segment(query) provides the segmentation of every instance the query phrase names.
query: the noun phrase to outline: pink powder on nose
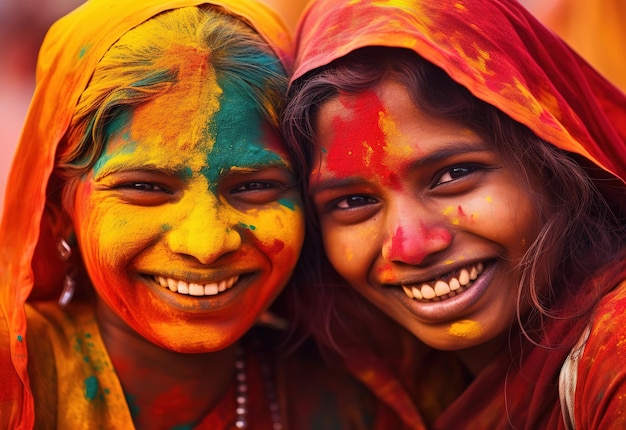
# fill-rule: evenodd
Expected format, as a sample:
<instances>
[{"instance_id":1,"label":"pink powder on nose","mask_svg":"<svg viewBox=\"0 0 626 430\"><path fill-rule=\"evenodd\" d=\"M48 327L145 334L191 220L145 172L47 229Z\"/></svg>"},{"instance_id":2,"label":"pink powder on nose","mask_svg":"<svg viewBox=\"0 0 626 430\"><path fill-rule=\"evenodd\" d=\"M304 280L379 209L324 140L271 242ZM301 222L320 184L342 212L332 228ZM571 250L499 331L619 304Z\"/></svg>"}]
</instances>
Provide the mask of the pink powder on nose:
<instances>
[{"instance_id":1,"label":"pink powder on nose","mask_svg":"<svg viewBox=\"0 0 626 430\"><path fill-rule=\"evenodd\" d=\"M429 253L436 252L447 245L451 241L451 236L450 232L442 228L427 228L421 225L417 228L407 230L402 227L398 227L391 239L391 244L389 252L389 259L397 261L401 261L408 264L419 264Z\"/></svg>"}]
</instances>

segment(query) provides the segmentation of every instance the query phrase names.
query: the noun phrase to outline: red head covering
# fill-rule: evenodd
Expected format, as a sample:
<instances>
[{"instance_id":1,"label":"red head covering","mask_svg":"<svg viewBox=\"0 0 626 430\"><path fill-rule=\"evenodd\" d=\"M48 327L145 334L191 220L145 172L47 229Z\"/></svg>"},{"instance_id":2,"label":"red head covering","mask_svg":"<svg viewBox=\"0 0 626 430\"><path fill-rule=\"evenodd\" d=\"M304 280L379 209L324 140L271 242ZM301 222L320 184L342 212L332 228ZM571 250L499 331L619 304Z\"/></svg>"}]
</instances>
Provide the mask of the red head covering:
<instances>
[{"instance_id":1,"label":"red head covering","mask_svg":"<svg viewBox=\"0 0 626 430\"><path fill-rule=\"evenodd\" d=\"M4 212L0 232L0 335L10 338L11 350L1 350L0 363L13 362L14 366L0 368L0 403L9 402L22 405L21 416L32 416L33 406L28 381L26 344L23 340L26 329L24 304L38 281L33 272L35 248L39 246L46 250L36 254L38 259L47 261L52 279L62 277L63 268L52 244L46 242L57 241L44 226L49 223L43 214L46 201L46 189L53 167L57 146L66 132L80 96L87 84L95 67L112 44L133 27L166 10L203 4L213 4L240 18L258 32L272 47L288 72L292 64L290 34L276 14L265 5L254 0L138 0L128 1L90 0L54 24L48 32L40 50L36 76L36 87L7 184ZM53 286L45 285L45 295L58 295L59 291ZM20 417L1 417L0 422L19 422Z\"/></svg>"},{"instance_id":2,"label":"red head covering","mask_svg":"<svg viewBox=\"0 0 626 430\"><path fill-rule=\"evenodd\" d=\"M358 48L369 46L382 46L408 48L443 69L456 81L467 88L477 97L495 106L514 119L526 125L539 136L558 147L581 155L626 182L626 96L589 66L586 62L532 16L524 7L514 0L318 0L309 5L300 22L297 33L297 53L293 80Z\"/></svg>"},{"instance_id":3,"label":"red head covering","mask_svg":"<svg viewBox=\"0 0 626 430\"><path fill-rule=\"evenodd\" d=\"M626 173L626 96L597 72L515 0L316 0L308 5L297 28L296 41L296 58L292 82L360 48L377 46L409 49L442 69L454 80L465 87L476 97L496 107L515 120L525 125L540 137L559 148L578 154L600 168L594 173L614 175L617 186L606 197L613 203L624 204ZM504 428L522 421L520 428L534 428L533 423L551 421L550 429L562 426L555 385L566 351L549 351L530 345L528 351L529 358L515 363L507 356L479 375L472 386L434 424L434 428ZM427 428L413 405L415 398L402 395L402 384L416 382L396 379L395 369L365 365L366 356L348 357L348 366L401 416L408 428L421 429ZM437 375L418 366L419 379L426 381L421 385L436 384ZM441 384L450 384L454 368L443 364L440 370L448 376ZM587 381L599 380L597 373L589 372ZM607 383L596 384L608 396ZM425 393L426 401L437 402L435 397ZM621 380L616 378L610 387L618 386ZM588 396L598 392L589 389Z\"/></svg>"}]
</instances>

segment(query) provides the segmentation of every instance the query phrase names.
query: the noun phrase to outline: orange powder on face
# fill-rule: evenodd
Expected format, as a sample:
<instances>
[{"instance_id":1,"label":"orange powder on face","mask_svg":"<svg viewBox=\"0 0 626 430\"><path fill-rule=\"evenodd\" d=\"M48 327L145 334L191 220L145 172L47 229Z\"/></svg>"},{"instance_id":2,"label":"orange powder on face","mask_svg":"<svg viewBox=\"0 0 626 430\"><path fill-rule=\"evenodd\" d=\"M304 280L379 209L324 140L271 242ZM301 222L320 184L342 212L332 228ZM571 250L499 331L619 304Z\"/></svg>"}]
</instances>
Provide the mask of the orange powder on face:
<instances>
[{"instance_id":1,"label":"orange powder on face","mask_svg":"<svg viewBox=\"0 0 626 430\"><path fill-rule=\"evenodd\" d=\"M452 336L457 337L468 339L473 339L479 337L482 332L482 328L478 322L469 320L462 320L452 324L448 330L448 334Z\"/></svg>"},{"instance_id":2,"label":"orange powder on face","mask_svg":"<svg viewBox=\"0 0 626 430\"><path fill-rule=\"evenodd\" d=\"M395 272L392 265L388 263L387 263L378 269L378 275L381 280L386 283L397 282L397 278L395 274Z\"/></svg>"},{"instance_id":3,"label":"orange powder on face","mask_svg":"<svg viewBox=\"0 0 626 430\"><path fill-rule=\"evenodd\" d=\"M173 46L169 53L164 54L163 59L164 64L156 64L166 69L174 67L178 69L177 82L170 90L160 96L151 103L151 108L145 111L141 105L134 113L134 125L131 138L136 141L143 141L146 134L154 138L155 129L159 131L159 138L164 142L176 142L179 150L183 150L200 142L206 145L206 150L210 151L216 138L209 133L211 121L220 108L220 98L222 91L218 84L215 72L209 63L210 53L205 49L186 46Z\"/></svg>"}]
</instances>

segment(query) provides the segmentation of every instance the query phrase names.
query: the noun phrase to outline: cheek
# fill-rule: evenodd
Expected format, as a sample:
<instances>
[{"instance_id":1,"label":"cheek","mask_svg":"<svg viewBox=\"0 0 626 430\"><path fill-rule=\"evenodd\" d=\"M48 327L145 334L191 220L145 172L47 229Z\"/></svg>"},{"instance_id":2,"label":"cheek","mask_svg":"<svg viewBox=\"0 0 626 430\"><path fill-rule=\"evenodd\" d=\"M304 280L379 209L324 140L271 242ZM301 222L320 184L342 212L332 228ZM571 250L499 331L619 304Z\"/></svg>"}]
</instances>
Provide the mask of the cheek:
<instances>
[{"instance_id":1,"label":"cheek","mask_svg":"<svg viewBox=\"0 0 626 430\"><path fill-rule=\"evenodd\" d=\"M96 285L104 281L100 278L110 272L115 273L119 272L123 267L145 244L153 239L154 235L150 233L153 229L158 216L153 213L142 215L128 206L113 204L84 189L80 189L77 194L74 217L75 230L85 265Z\"/></svg>"},{"instance_id":2,"label":"cheek","mask_svg":"<svg viewBox=\"0 0 626 430\"><path fill-rule=\"evenodd\" d=\"M450 206L445 209L444 213L452 225L470 229L475 233L511 248L520 248L521 253L534 240L541 226L541 220L527 194L516 189L507 191L497 191L484 193L457 206Z\"/></svg>"},{"instance_id":3,"label":"cheek","mask_svg":"<svg viewBox=\"0 0 626 430\"><path fill-rule=\"evenodd\" d=\"M290 263L284 270L291 270L300 252L304 238L304 218L300 206L290 205L276 205L276 207L262 210L257 210L246 212L238 225L246 229L246 233L271 260Z\"/></svg>"},{"instance_id":4,"label":"cheek","mask_svg":"<svg viewBox=\"0 0 626 430\"><path fill-rule=\"evenodd\" d=\"M322 232L325 250L330 261L334 268L345 278L350 281L357 278L361 278L367 276L368 267L372 264L377 255L381 253L381 248L378 243L377 236L378 228L372 224L361 224L353 226L335 226L322 223Z\"/></svg>"}]
</instances>

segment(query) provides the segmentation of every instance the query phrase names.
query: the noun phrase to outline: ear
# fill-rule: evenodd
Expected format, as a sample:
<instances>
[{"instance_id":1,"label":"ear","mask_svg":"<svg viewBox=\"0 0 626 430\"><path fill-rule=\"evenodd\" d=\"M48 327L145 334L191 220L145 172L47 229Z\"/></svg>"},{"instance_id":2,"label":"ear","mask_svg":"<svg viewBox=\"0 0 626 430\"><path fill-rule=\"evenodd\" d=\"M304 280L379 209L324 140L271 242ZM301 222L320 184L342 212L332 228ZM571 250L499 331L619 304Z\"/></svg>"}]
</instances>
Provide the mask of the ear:
<instances>
[{"instance_id":1,"label":"ear","mask_svg":"<svg viewBox=\"0 0 626 430\"><path fill-rule=\"evenodd\" d=\"M31 265L33 272L34 283L30 298L56 298L59 294L68 268L75 263L79 253L75 243L71 218L63 208L61 196L61 187L54 185L55 180L51 177L48 188L49 192L40 224L39 236L32 260ZM62 240L66 241L72 250L70 258L63 257L62 245L60 245Z\"/></svg>"}]
</instances>

